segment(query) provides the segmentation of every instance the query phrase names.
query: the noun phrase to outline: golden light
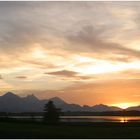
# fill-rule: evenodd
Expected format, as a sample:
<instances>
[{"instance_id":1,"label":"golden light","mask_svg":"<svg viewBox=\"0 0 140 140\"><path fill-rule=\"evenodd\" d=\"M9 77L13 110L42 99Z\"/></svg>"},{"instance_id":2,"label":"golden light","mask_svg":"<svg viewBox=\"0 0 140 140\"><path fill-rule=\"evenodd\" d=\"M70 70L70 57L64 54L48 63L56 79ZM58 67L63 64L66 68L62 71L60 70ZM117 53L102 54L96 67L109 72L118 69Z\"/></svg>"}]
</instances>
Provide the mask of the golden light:
<instances>
[{"instance_id":1,"label":"golden light","mask_svg":"<svg viewBox=\"0 0 140 140\"><path fill-rule=\"evenodd\" d=\"M123 109L127 109L129 107L137 105L133 103L120 103L118 104L113 104L113 106L115 106L119 107Z\"/></svg>"},{"instance_id":2,"label":"golden light","mask_svg":"<svg viewBox=\"0 0 140 140\"><path fill-rule=\"evenodd\" d=\"M128 122L128 118L126 117L121 117L120 120L121 123L125 123Z\"/></svg>"},{"instance_id":3,"label":"golden light","mask_svg":"<svg viewBox=\"0 0 140 140\"><path fill-rule=\"evenodd\" d=\"M81 67L77 68L77 71L81 72L79 73L88 74L99 74L104 73L113 72L121 70L125 68L125 65L123 64L115 64L117 65L113 64L110 63L105 61L100 62L102 61L97 61L95 62L97 63L93 62L92 66L91 63L88 65Z\"/></svg>"},{"instance_id":4,"label":"golden light","mask_svg":"<svg viewBox=\"0 0 140 140\"><path fill-rule=\"evenodd\" d=\"M33 50L32 55L33 57L38 58L45 58L46 57L46 53L41 49L39 48L37 48Z\"/></svg>"},{"instance_id":5,"label":"golden light","mask_svg":"<svg viewBox=\"0 0 140 140\"><path fill-rule=\"evenodd\" d=\"M40 44L36 43L32 45L31 56L32 57L42 59L40 58L45 58L46 56L46 52Z\"/></svg>"},{"instance_id":6,"label":"golden light","mask_svg":"<svg viewBox=\"0 0 140 140\"><path fill-rule=\"evenodd\" d=\"M97 74L110 73L124 70L131 69L140 69L140 65L139 67L140 62L136 61L137 62L127 63L120 62L118 63L112 63L108 61L100 60L96 60L94 61L93 59L93 65L90 61L89 65L88 62L85 66L81 66L80 68L80 66L75 68L76 71L84 74Z\"/></svg>"},{"instance_id":7,"label":"golden light","mask_svg":"<svg viewBox=\"0 0 140 140\"><path fill-rule=\"evenodd\" d=\"M74 58L74 60L78 62L93 62L95 59L89 57L79 56L81 55L76 55L72 57Z\"/></svg>"}]
</instances>

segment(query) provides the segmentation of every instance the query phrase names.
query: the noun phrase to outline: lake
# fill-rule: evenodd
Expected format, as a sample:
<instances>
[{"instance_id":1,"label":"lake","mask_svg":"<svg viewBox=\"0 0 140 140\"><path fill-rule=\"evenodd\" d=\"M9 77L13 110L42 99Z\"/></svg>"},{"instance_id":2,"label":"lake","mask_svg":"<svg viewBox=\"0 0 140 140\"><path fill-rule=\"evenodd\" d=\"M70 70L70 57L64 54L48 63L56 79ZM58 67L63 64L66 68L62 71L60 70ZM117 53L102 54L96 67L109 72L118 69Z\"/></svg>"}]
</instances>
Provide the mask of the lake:
<instances>
[{"instance_id":1,"label":"lake","mask_svg":"<svg viewBox=\"0 0 140 140\"><path fill-rule=\"evenodd\" d=\"M119 122L121 123L130 122L134 121L132 122L140 122L140 116L61 116L61 120L65 122Z\"/></svg>"},{"instance_id":2,"label":"lake","mask_svg":"<svg viewBox=\"0 0 140 140\"><path fill-rule=\"evenodd\" d=\"M131 122L140 122L140 116L61 116L60 118L62 122L118 122L122 123ZM33 118L37 120L41 120L44 118L41 116L32 116L34 117L28 116L11 116L11 118L24 119L29 119Z\"/></svg>"}]
</instances>

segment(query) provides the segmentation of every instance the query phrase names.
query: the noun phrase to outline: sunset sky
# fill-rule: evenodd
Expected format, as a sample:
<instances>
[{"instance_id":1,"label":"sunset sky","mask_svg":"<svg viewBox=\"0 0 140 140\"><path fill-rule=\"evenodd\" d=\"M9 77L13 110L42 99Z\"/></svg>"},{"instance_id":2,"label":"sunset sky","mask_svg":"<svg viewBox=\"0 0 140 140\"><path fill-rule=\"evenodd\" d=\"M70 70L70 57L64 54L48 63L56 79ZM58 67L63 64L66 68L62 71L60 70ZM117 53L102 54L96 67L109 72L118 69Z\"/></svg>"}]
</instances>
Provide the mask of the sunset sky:
<instances>
[{"instance_id":1,"label":"sunset sky","mask_svg":"<svg viewBox=\"0 0 140 140\"><path fill-rule=\"evenodd\" d=\"M15 93L21 95L34 94L39 98L47 98L57 96L70 103L93 105L102 103L109 105L116 105L121 107L126 106L136 105L140 104L140 2L91 2L20 2L4 2L0 1L0 85L1 95L6 91L15 91Z\"/></svg>"}]
</instances>

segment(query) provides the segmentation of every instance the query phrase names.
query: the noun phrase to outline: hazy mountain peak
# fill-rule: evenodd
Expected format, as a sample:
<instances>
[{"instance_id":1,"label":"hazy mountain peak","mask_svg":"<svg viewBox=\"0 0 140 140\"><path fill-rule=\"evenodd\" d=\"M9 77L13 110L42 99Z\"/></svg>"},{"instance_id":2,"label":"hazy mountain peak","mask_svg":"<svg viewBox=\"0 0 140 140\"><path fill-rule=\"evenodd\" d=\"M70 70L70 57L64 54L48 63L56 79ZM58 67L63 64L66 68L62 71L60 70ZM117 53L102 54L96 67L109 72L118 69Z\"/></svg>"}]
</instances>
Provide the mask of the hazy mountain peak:
<instances>
[{"instance_id":1,"label":"hazy mountain peak","mask_svg":"<svg viewBox=\"0 0 140 140\"><path fill-rule=\"evenodd\" d=\"M9 97L9 98L13 97L20 98L19 96L11 92L8 92L1 97Z\"/></svg>"},{"instance_id":2,"label":"hazy mountain peak","mask_svg":"<svg viewBox=\"0 0 140 140\"><path fill-rule=\"evenodd\" d=\"M27 95L26 98L31 99L39 100L38 99L34 94L30 94L32 95Z\"/></svg>"},{"instance_id":3,"label":"hazy mountain peak","mask_svg":"<svg viewBox=\"0 0 140 140\"><path fill-rule=\"evenodd\" d=\"M60 98L58 97L53 97L48 100L51 100L53 101L57 104L66 104L66 102Z\"/></svg>"},{"instance_id":4,"label":"hazy mountain peak","mask_svg":"<svg viewBox=\"0 0 140 140\"><path fill-rule=\"evenodd\" d=\"M57 97L51 97L53 98L49 98L53 100L54 99L59 100L63 100L61 98Z\"/></svg>"},{"instance_id":5,"label":"hazy mountain peak","mask_svg":"<svg viewBox=\"0 0 140 140\"><path fill-rule=\"evenodd\" d=\"M96 107L98 106L99 107L109 107L106 105L102 104L98 104L93 107L97 106Z\"/></svg>"},{"instance_id":6,"label":"hazy mountain peak","mask_svg":"<svg viewBox=\"0 0 140 140\"><path fill-rule=\"evenodd\" d=\"M8 92L6 93L2 96L6 96L15 95L15 94L11 92Z\"/></svg>"},{"instance_id":7,"label":"hazy mountain peak","mask_svg":"<svg viewBox=\"0 0 140 140\"><path fill-rule=\"evenodd\" d=\"M140 105L136 106L129 107L126 109L127 111L131 110L135 110L140 111Z\"/></svg>"}]
</instances>

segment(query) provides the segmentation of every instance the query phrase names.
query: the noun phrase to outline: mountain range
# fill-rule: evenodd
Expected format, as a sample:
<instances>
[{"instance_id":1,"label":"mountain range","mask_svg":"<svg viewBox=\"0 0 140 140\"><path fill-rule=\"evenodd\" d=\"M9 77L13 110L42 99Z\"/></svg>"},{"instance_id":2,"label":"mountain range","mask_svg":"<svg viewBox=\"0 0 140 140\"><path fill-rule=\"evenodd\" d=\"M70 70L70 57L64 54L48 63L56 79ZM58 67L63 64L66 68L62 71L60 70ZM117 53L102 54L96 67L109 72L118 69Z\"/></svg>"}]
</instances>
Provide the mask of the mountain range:
<instances>
[{"instance_id":1,"label":"mountain range","mask_svg":"<svg viewBox=\"0 0 140 140\"><path fill-rule=\"evenodd\" d=\"M45 99L41 100L36 97L37 96L32 95L28 95L25 97L21 97L11 92L8 92L2 96L0 96L0 112L42 112L44 108L44 106L49 100L53 101L57 108L62 108L60 109L64 112L69 111L84 111L95 112L112 111L121 111L122 109L118 107L113 106L109 106L102 104L97 105L93 106L86 106L88 105L81 106L77 104L70 104L66 102L60 98L58 97L54 97L49 99ZM130 107L125 110L135 110L140 111L140 106L136 106L134 107Z\"/></svg>"}]
</instances>

